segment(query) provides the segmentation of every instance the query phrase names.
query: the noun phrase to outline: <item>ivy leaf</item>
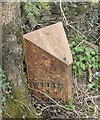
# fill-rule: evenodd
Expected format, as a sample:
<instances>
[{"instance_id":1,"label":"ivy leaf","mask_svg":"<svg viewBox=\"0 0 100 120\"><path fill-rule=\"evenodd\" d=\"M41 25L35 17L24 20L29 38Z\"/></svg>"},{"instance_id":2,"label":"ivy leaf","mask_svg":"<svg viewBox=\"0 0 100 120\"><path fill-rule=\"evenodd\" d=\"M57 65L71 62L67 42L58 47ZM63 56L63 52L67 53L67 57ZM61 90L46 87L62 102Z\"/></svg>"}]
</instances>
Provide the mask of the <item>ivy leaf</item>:
<instances>
[{"instance_id":1,"label":"ivy leaf","mask_svg":"<svg viewBox=\"0 0 100 120\"><path fill-rule=\"evenodd\" d=\"M77 66L73 65L73 69L76 69L76 67Z\"/></svg>"},{"instance_id":2,"label":"ivy leaf","mask_svg":"<svg viewBox=\"0 0 100 120\"><path fill-rule=\"evenodd\" d=\"M80 56L80 61L83 61L87 59L83 56Z\"/></svg>"},{"instance_id":3,"label":"ivy leaf","mask_svg":"<svg viewBox=\"0 0 100 120\"><path fill-rule=\"evenodd\" d=\"M91 54L94 55L96 54L95 51L96 50L90 49Z\"/></svg>"},{"instance_id":4,"label":"ivy leaf","mask_svg":"<svg viewBox=\"0 0 100 120\"><path fill-rule=\"evenodd\" d=\"M89 57L90 57L90 53L91 52L87 51L84 53Z\"/></svg>"},{"instance_id":5,"label":"ivy leaf","mask_svg":"<svg viewBox=\"0 0 100 120\"><path fill-rule=\"evenodd\" d=\"M78 52L83 52L84 51L84 47L81 46L74 49Z\"/></svg>"},{"instance_id":6,"label":"ivy leaf","mask_svg":"<svg viewBox=\"0 0 100 120\"><path fill-rule=\"evenodd\" d=\"M83 69L84 71L85 69L85 64L81 64L81 66Z\"/></svg>"},{"instance_id":7,"label":"ivy leaf","mask_svg":"<svg viewBox=\"0 0 100 120\"><path fill-rule=\"evenodd\" d=\"M82 78L82 69L79 69L79 74Z\"/></svg>"},{"instance_id":8,"label":"ivy leaf","mask_svg":"<svg viewBox=\"0 0 100 120\"><path fill-rule=\"evenodd\" d=\"M94 89L92 88L96 85L95 84L94 82L90 83L89 83L87 87L88 87L89 91L91 89Z\"/></svg>"},{"instance_id":9,"label":"ivy leaf","mask_svg":"<svg viewBox=\"0 0 100 120\"><path fill-rule=\"evenodd\" d=\"M76 65L79 66L80 62L76 62Z\"/></svg>"}]
</instances>

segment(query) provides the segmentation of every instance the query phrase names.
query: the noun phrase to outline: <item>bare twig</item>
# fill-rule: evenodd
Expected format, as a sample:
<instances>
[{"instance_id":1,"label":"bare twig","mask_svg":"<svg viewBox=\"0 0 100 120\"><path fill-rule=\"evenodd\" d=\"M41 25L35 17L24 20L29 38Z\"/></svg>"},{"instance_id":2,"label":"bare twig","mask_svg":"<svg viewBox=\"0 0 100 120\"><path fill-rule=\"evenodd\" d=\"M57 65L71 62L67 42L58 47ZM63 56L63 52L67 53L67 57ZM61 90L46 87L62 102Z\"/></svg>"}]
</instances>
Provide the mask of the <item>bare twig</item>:
<instances>
[{"instance_id":1,"label":"bare twig","mask_svg":"<svg viewBox=\"0 0 100 120\"><path fill-rule=\"evenodd\" d=\"M44 95L56 104L58 105L58 103L48 95L45 93L36 89L30 88L29 86L29 89L40 93Z\"/></svg>"},{"instance_id":2,"label":"bare twig","mask_svg":"<svg viewBox=\"0 0 100 120\"><path fill-rule=\"evenodd\" d=\"M82 33L76 29L75 28L75 27L69 24L68 25L68 26L81 35L86 39L88 38Z\"/></svg>"},{"instance_id":3,"label":"bare twig","mask_svg":"<svg viewBox=\"0 0 100 120\"><path fill-rule=\"evenodd\" d=\"M62 0L60 0L60 8L63 19L64 23L75 31L81 35L86 39L84 40L78 44L75 48L82 44L83 43L84 43L90 46L96 50L99 48L95 45L87 41L86 42L87 38L84 34L79 31L80 30L75 29L75 27L69 24L67 19L66 18L65 14L62 7Z\"/></svg>"},{"instance_id":4,"label":"bare twig","mask_svg":"<svg viewBox=\"0 0 100 120\"><path fill-rule=\"evenodd\" d=\"M92 80L92 72L90 68L88 68L89 76L89 82L93 81Z\"/></svg>"},{"instance_id":5,"label":"bare twig","mask_svg":"<svg viewBox=\"0 0 100 120\"><path fill-rule=\"evenodd\" d=\"M83 43L84 43L85 40L84 40L80 42L77 46L72 49L74 49L79 46Z\"/></svg>"},{"instance_id":6,"label":"bare twig","mask_svg":"<svg viewBox=\"0 0 100 120\"><path fill-rule=\"evenodd\" d=\"M100 98L100 95L96 95L98 96L91 96L84 99L95 99Z\"/></svg>"},{"instance_id":7,"label":"bare twig","mask_svg":"<svg viewBox=\"0 0 100 120\"><path fill-rule=\"evenodd\" d=\"M87 37L79 31L76 29L75 28L75 27L69 24L67 19L66 18L66 17L62 8L62 0L60 0L60 8L63 19L67 26L68 26L81 35L86 39L87 39Z\"/></svg>"},{"instance_id":8,"label":"bare twig","mask_svg":"<svg viewBox=\"0 0 100 120\"><path fill-rule=\"evenodd\" d=\"M80 89L78 85L76 85L77 89L85 94L95 107L99 110L98 106L97 106L91 97L84 91ZM85 100L85 99L84 98L84 100Z\"/></svg>"},{"instance_id":9,"label":"bare twig","mask_svg":"<svg viewBox=\"0 0 100 120\"><path fill-rule=\"evenodd\" d=\"M26 104L19 100L15 99L14 100L14 101L18 102L27 108L31 114L31 115L35 116L36 115L32 113L30 109Z\"/></svg>"},{"instance_id":10,"label":"bare twig","mask_svg":"<svg viewBox=\"0 0 100 120\"><path fill-rule=\"evenodd\" d=\"M12 116L4 110L2 111L10 118L12 118Z\"/></svg>"},{"instance_id":11,"label":"bare twig","mask_svg":"<svg viewBox=\"0 0 100 120\"><path fill-rule=\"evenodd\" d=\"M63 17L63 19L67 26L68 25L69 25L68 21L65 16L64 12L62 8L62 0L60 0L60 7L61 13Z\"/></svg>"},{"instance_id":12,"label":"bare twig","mask_svg":"<svg viewBox=\"0 0 100 120\"><path fill-rule=\"evenodd\" d=\"M56 106L64 109L67 110L74 112L77 116L81 116L75 111L77 110L71 110L61 105L53 99L48 95L47 94L43 92L29 87L30 90L33 90L40 93L44 95L55 103L55 105L50 105L43 108L42 111L49 107L54 107L52 106L56 107ZM39 115L43 114L42 113L42 112L38 114Z\"/></svg>"},{"instance_id":13,"label":"bare twig","mask_svg":"<svg viewBox=\"0 0 100 120\"><path fill-rule=\"evenodd\" d=\"M94 44L89 42L85 40L84 43L90 46L96 50L98 49L98 46L94 45Z\"/></svg>"},{"instance_id":14,"label":"bare twig","mask_svg":"<svg viewBox=\"0 0 100 120\"><path fill-rule=\"evenodd\" d=\"M98 107L98 105L96 105L96 104L91 97L89 97L83 90L84 94L86 94L88 98L97 109L100 110ZM84 99L85 101L87 100L85 99Z\"/></svg>"},{"instance_id":15,"label":"bare twig","mask_svg":"<svg viewBox=\"0 0 100 120\"><path fill-rule=\"evenodd\" d=\"M46 105L39 97L35 96L35 98L42 102L42 103L45 107Z\"/></svg>"},{"instance_id":16,"label":"bare twig","mask_svg":"<svg viewBox=\"0 0 100 120\"><path fill-rule=\"evenodd\" d=\"M80 115L74 110L72 110L63 106L58 104L59 105L50 105L43 108L42 111L43 111L48 108L51 107L58 107L64 109L64 110L73 112L78 116Z\"/></svg>"},{"instance_id":17,"label":"bare twig","mask_svg":"<svg viewBox=\"0 0 100 120\"><path fill-rule=\"evenodd\" d=\"M92 43L89 42L85 40L84 40L80 42L77 46L72 49L74 49L84 43L85 44L89 45L91 47L95 50L98 50L98 47Z\"/></svg>"}]
</instances>

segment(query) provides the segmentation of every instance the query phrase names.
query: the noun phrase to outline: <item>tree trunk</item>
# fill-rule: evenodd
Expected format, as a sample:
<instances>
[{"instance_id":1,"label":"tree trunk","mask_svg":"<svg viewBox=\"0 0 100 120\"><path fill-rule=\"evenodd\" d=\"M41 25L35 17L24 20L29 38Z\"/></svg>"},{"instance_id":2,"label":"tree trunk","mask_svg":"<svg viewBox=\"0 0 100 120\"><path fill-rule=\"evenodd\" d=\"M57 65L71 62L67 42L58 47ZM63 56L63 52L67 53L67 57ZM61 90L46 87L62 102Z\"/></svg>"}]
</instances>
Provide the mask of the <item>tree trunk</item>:
<instances>
[{"instance_id":1,"label":"tree trunk","mask_svg":"<svg viewBox=\"0 0 100 120\"><path fill-rule=\"evenodd\" d=\"M10 80L11 80L13 84L13 98L14 96L13 102L9 103L9 101L6 106L4 112L5 110L7 114L3 116L6 117L8 116L13 117L22 117L28 114L30 114L31 117L33 117L33 116L27 106L26 108L27 112L25 115L25 111L22 112L20 106L21 108L21 102L24 107L29 105L30 103L30 102L27 84L25 84L25 78L23 72L23 57L22 40L23 42L22 35L21 22L20 7L20 3L16 2L9 2L7 3L2 3L2 38L2 58L2 63L3 69L6 73L9 81ZM30 109L32 109L31 107ZM29 118L29 115L28 116Z\"/></svg>"},{"instance_id":2,"label":"tree trunk","mask_svg":"<svg viewBox=\"0 0 100 120\"><path fill-rule=\"evenodd\" d=\"M0 19L0 66L1 68L2 62L2 36L1 38L2 34L2 20ZM2 119L2 91L0 86L0 120ZM1 19L2 15L2 4L0 2L0 17ZM0 79L0 81L1 81L1 80Z\"/></svg>"},{"instance_id":3,"label":"tree trunk","mask_svg":"<svg viewBox=\"0 0 100 120\"><path fill-rule=\"evenodd\" d=\"M2 6L2 10L3 25L2 27L3 31L3 36L2 34L3 42L2 40L3 46L3 50L2 48L3 53L2 60L3 68L6 72L9 79L13 81L15 87L18 88L21 86L22 82L22 76L23 78L22 73L22 44L21 46L20 42L22 38L18 38L22 36L17 36L17 33L22 31L19 30L21 30L20 28L21 24L20 9L19 3L15 2L17 3L3 3Z\"/></svg>"}]
</instances>

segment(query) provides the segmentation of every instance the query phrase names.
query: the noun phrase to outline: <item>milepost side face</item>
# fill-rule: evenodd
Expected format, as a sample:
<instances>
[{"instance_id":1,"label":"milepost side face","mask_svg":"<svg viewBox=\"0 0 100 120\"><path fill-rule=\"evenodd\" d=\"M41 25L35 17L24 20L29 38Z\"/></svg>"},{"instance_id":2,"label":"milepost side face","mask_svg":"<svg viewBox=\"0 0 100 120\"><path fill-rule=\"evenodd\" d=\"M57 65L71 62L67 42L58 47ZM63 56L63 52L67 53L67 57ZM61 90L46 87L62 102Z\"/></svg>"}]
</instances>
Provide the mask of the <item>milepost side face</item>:
<instances>
[{"instance_id":1,"label":"milepost side face","mask_svg":"<svg viewBox=\"0 0 100 120\"><path fill-rule=\"evenodd\" d=\"M71 71L71 67L66 65L51 55L32 44L29 43L31 42L27 42L27 47L26 54L29 56L26 58L27 64L27 68L28 80L31 88L33 88L32 95L42 98L46 99L46 96L42 94L41 94L34 90L38 90L41 91L45 93L51 97L55 99L59 99L65 101L69 100L68 99L68 97L71 92L69 93L69 92L71 89L71 83L69 85L69 82L71 82ZM68 89L68 84L70 87L70 89Z\"/></svg>"}]
</instances>

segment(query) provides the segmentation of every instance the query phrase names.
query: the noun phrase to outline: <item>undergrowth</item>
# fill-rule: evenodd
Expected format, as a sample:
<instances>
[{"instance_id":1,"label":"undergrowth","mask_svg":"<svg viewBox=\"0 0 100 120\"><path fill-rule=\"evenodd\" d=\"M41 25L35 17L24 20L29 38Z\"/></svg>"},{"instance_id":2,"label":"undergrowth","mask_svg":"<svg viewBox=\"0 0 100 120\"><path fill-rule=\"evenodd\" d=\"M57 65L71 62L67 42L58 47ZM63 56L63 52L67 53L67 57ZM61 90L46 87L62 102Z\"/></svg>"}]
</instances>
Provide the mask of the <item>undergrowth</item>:
<instances>
[{"instance_id":1,"label":"undergrowth","mask_svg":"<svg viewBox=\"0 0 100 120\"><path fill-rule=\"evenodd\" d=\"M11 93L12 85L11 81L8 80L7 77L6 73L3 71L1 67L0 68L0 90L2 90L2 104L4 105L6 101L7 98L11 97Z\"/></svg>"},{"instance_id":2,"label":"undergrowth","mask_svg":"<svg viewBox=\"0 0 100 120\"><path fill-rule=\"evenodd\" d=\"M88 75L88 72L90 68L93 73L99 71L100 67L100 62L99 58L100 56L98 50L99 49L95 49L90 46L85 44L86 43L83 43L79 45L80 42L82 42L83 37L80 36L76 34L70 39L71 43L70 41L70 46L72 50L72 55L74 56L73 59L74 59L73 66L73 73L80 77L84 77L84 75Z\"/></svg>"},{"instance_id":3,"label":"undergrowth","mask_svg":"<svg viewBox=\"0 0 100 120\"><path fill-rule=\"evenodd\" d=\"M35 24L36 22L36 17L40 15L41 13L41 11L49 9L48 8L48 3L46 2L25 2L27 3L22 3L22 7L26 15L26 16L31 24Z\"/></svg>"}]
</instances>

